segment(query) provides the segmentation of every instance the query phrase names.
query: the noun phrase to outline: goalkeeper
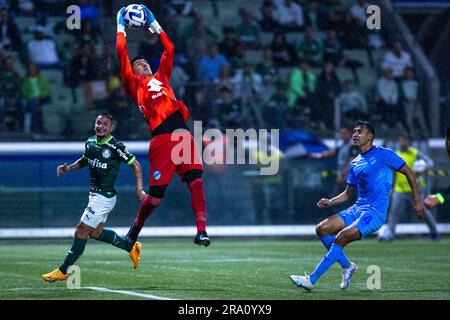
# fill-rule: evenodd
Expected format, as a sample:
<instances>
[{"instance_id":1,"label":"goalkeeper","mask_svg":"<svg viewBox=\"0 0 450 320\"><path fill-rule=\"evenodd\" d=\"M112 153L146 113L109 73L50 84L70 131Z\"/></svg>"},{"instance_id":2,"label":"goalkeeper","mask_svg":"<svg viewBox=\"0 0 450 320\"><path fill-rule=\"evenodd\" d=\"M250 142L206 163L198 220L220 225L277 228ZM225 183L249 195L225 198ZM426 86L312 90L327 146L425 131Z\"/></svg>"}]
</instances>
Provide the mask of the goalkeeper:
<instances>
[{"instance_id":1,"label":"goalkeeper","mask_svg":"<svg viewBox=\"0 0 450 320\"><path fill-rule=\"evenodd\" d=\"M206 232L206 211L205 198L202 175L203 169L201 158L193 138L186 125L189 115L189 111L183 102L177 100L169 83L173 68L174 54L174 45L146 6L142 5L146 13L147 19L146 27L153 33L157 34L164 48L158 70L155 74L144 57L138 56L130 60L127 53L127 46L124 16L126 8L121 8L117 15L117 51L120 62L121 79L127 95L139 109L148 126L151 136L149 149L150 171L149 192L148 196L141 204L136 218L127 235L127 239L131 244L135 243L140 232L150 214L161 204L166 190L175 172L186 183L191 195L191 205L195 218L197 233L193 243L202 246L208 246L210 241ZM174 148L178 148L181 142L185 153L182 159L175 157L181 154L176 152Z\"/></svg>"}]
</instances>

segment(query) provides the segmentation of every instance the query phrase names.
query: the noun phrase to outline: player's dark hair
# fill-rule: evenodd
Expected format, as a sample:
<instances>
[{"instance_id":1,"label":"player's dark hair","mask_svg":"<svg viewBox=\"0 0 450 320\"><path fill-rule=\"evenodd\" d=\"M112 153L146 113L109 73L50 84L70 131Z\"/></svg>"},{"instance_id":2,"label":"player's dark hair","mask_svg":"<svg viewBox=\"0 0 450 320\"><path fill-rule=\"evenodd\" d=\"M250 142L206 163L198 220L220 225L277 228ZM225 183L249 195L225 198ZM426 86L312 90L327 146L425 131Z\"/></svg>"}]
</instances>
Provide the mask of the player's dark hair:
<instances>
[{"instance_id":1,"label":"player's dark hair","mask_svg":"<svg viewBox=\"0 0 450 320\"><path fill-rule=\"evenodd\" d=\"M407 140L411 140L411 137L409 133L405 132L400 132L402 133L399 133L397 137L400 138L402 138Z\"/></svg>"},{"instance_id":2,"label":"player's dark hair","mask_svg":"<svg viewBox=\"0 0 450 320\"><path fill-rule=\"evenodd\" d=\"M446 135L445 135L447 139L450 139L450 126L446 128Z\"/></svg>"},{"instance_id":3,"label":"player's dark hair","mask_svg":"<svg viewBox=\"0 0 450 320\"><path fill-rule=\"evenodd\" d=\"M98 114L97 118L101 116L108 118L111 122L112 126L113 125L115 124L115 120L113 116L107 111L103 111L99 114Z\"/></svg>"},{"instance_id":4,"label":"player's dark hair","mask_svg":"<svg viewBox=\"0 0 450 320\"><path fill-rule=\"evenodd\" d=\"M139 56L134 57L131 61L131 65L133 65L135 61L143 59L145 60L147 59L143 56L137 55Z\"/></svg>"},{"instance_id":5,"label":"player's dark hair","mask_svg":"<svg viewBox=\"0 0 450 320\"><path fill-rule=\"evenodd\" d=\"M375 129L370 122L366 121L358 120L357 119L355 127L358 126L360 126L366 128L369 132L370 133L375 137Z\"/></svg>"}]
</instances>

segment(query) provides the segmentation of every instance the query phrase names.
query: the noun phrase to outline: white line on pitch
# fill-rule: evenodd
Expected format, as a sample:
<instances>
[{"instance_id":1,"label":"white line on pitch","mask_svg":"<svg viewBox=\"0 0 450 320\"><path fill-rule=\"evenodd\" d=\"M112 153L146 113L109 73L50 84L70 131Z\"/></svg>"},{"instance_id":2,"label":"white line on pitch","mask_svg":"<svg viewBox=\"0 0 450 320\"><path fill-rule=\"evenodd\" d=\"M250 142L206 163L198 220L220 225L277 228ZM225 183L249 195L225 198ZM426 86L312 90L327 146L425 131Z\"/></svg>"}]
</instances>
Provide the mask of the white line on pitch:
<instances>
[{"instance_id":1,"label":"white line on pitch","mask_svg":"<svg viewBox=\"0 0 450 320\"><path fill-rule=\"evenodd\" d=\"M117 290L113 290L105 288L99 287L82 287L82 289L87 289L99 292L104 292L115 293L132 296L141 297L156 300L176 300L178 299L173 299L171 298L153 295L148 294L144 294L131 291Z\"/></svg>"}]
</instances>

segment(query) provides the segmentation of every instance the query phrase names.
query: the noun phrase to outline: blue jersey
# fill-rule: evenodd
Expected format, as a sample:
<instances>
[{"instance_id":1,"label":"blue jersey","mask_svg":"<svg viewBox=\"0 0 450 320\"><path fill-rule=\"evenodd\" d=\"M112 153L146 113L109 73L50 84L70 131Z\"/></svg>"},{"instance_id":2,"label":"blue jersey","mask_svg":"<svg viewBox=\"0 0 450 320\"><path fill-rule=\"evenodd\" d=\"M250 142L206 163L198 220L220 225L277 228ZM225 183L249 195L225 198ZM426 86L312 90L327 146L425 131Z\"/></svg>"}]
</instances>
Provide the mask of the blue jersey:
<instances>
[{"instance_id":1,"label":"blue jersey","mask_svg":"<svg viewBox=\"0 0 450 320\"><path fill-rule=\"evenodd\" d=\"M356 188L358 193L357 206L369 205L382 214L386 215L389 204L389 200L393 179L393 170L397 171L405 165L405 161L392 150L382 147L374 146L366 152L357 156L349 165L349 172L347 180L347 184Z\"/></svg>"}]
</instances>

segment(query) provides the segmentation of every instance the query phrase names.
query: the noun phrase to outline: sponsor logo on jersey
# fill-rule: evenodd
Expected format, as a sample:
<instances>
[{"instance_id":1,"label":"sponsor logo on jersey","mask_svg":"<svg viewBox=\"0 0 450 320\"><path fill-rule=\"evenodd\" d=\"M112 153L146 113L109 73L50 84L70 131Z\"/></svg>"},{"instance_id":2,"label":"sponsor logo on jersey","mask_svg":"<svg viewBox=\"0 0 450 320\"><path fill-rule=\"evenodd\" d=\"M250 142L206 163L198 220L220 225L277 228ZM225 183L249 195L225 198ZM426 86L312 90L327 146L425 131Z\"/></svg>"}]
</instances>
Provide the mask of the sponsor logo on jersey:
<instances>
[{"instance_id":1,"label":"sponsor logo on jersey","mask_svg":"<svg viewBox=\"0 0 450 320\"><path fill-rule=\"evenodd\" d=\"M107 169L107 163L103 163L97 159L91 160L93 159L88 159L88 162L91 167L96 168Z\"/></svg>"},{"instance_id":2,"label":"sponsor logo on jersey","mask_svg":"<svg viewBox=\"0 0 450 320\"><path fill-rule=\"evenodd\" d=\"M163 83L155 78L152 78L147 84L148 88L148 91L152 91L159 92L161 91L163 87L160 85Z\"/></svg>"},{"instance_id":3,"label":"sponsor logo on jersey","mask_svg":"<svg viewBox=\"0 0 450 320\"><path fill-rule=\"evenodd\" d=\"M163 91L160 92L154 95L152 95L152 99L158 98L159 97L163 95L168 95Z\"/></svg>"},{"instance_id":4,"label":"sponsor logo on jersey","mask_svg":"<svg viewBox=\"0 0 450 320\"><path fill-rule=\"evenodd\" d=\"M111 155L111 151L108 149L104 149L102 152L102 156L106 159L108 159Z\"/></svg>"},{"instance_id":5,"label":"sponsor logo on jersey","mask_svg":"<svg viewBox=\"0 0 450 320\"><path fill-rule=\"evenodd\" d=\"M153 176L155 180L159 180L161 177L161 172L157 171L156 170L153 174Z\"/></svg>"}]
</instances>

